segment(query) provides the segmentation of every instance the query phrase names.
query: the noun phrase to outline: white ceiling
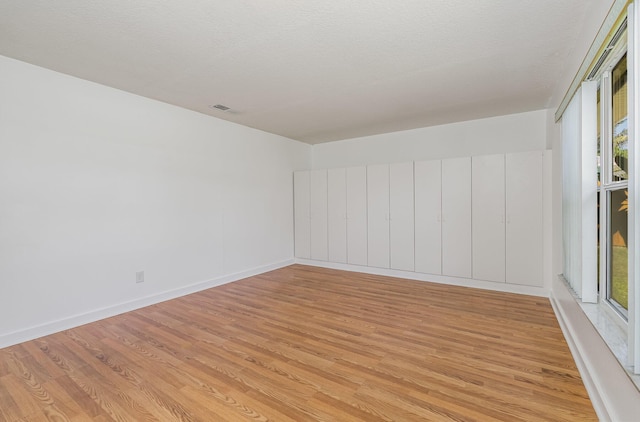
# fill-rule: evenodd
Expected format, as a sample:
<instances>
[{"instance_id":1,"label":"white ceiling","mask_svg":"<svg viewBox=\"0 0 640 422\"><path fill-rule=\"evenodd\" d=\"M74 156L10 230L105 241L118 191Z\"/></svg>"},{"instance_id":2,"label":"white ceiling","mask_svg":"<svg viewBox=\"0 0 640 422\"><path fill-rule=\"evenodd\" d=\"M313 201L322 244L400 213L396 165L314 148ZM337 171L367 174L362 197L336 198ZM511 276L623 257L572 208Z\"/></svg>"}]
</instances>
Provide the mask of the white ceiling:
<instances>
[{"instance_id":1,"label":"white ceiling","mask_svg":"<svg viewBox=\"0 0 640 422\"><path fill-rule=\"evenodd\" d=\"M342 139L545 108L549 103L557 78L581 28L586 9L597 0L154 0L0 0L0 54L78 77L312 144ZM225 113L208 106L221 103L233 109Z\"/></svg>"}]
</instances>

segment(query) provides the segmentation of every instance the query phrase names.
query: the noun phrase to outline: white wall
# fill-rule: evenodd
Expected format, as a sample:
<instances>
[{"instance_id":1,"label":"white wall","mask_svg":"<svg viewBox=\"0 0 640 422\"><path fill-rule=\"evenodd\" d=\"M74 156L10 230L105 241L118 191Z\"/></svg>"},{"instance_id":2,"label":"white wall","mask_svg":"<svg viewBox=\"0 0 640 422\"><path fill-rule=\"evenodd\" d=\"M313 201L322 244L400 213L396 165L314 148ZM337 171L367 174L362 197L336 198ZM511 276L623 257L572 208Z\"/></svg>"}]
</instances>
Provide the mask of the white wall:
<instances>
[{"instance_id":1,"label":"white wall","mask_svg":"<svg viewBox=\"0 0 640 422\"><path fill-rule=\"evenodd\" d=\"M359 165L412 161L514 152L541 150L546 149L546 110L529 112L417 129L314 145L313 152L313 168L345 167Z\"/></svg>"},{"instance_id":2,"label":"white wall","mask_svg":"<svg viewBox=\"0 0 640 422\"><path fill-rule=\"evenodd\" d=\"M311 147L305 144L85 81L0 56L0 347L100 317L233 279L235 273L245 274L284 264L293 258L293 234L292 171L311 166ZM135 284L135 271L145 270L146 282Z\"/></svg>"}]
</instances>

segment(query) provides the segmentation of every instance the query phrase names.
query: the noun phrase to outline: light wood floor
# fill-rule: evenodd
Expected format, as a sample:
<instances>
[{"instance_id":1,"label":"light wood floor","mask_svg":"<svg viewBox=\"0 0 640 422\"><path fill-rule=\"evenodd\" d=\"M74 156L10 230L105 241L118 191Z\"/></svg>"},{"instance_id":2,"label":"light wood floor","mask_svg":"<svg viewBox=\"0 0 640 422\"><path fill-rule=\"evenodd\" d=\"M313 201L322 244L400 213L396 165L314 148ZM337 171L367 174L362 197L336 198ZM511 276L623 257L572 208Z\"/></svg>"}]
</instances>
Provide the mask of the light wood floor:
<instances>
[{"instance_id":1,"label":"light wood floor","mask_svg":"<svg viewBox=\"0 0 640 422\"><path fill-rule=\"evenodd\" d=\"M176 421L404 421L423 420L584 421L597 419L547 299L462 288L296 265L0 350L0 420L15 421Z\"/></svg>"}]
</instances>

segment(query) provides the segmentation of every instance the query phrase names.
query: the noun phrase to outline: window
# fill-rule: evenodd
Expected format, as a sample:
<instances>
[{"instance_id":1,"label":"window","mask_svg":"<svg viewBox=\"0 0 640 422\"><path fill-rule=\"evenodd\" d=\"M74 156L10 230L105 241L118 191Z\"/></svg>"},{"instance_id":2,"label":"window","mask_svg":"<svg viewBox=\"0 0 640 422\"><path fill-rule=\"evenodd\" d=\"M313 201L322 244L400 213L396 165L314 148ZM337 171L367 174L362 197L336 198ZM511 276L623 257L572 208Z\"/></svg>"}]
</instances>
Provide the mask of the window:
<instances>
[{"instance_id":1,"label":"window","mask_svg":"<svg viewBox=\"0 0 640 422\"><path fill-rule=\"evenodd\" d=\"M607 299L625 316L628 309L628 272L627 221L626 207L627 199L627 190L623 189L617 189L608 192L608 213L609 217L608 226L608 256Z\"/></svg>"},{"instance_id":2,"label":"window","mask_svg":"<svg viewBox=\"0 0 640 422\"><path fill-rule=\"evenodd\" d=\"M610 156L611 164L610 169L612 173L611 177L611 181L626 181L628 177L628 127L627 123L628 119L627 100L627 60L626 53L613 69L611 78L612 82L612 117L613 129Z\"/></svg>"},{"instance_id":3,"label":"window","mask_svg":"<svg viewBox=\"0 0 640 422\"><path fill-rule=\"evenodd\" d=\"M638 144L640 123L638 97L640 90L640 1L628 2L616 0L613 8L581 68L556 113L556 117L562 120L562 145L563 277L578 299L580 306L640 390L640 305L637 294L640 290L640 205L640 157Z\"/></svg>"},{"instance_id":4,"label":"window","mask_svg":"<svg viewBox=\"0 0 640 422\"><path fill-rule=\"evenodd\" d=\"M610 71L603 74L598 97L598 108L602 115L598 118L598 161L604 164L604 171L598 169L599 183L598 207L601 207L600 200L606 200L606 207L600 215L600 221L606 221L605 225L600 225L599 239L606 239L606 244L597 246L606 248L606 253L600 256L606 262L599 262L599 266L607 269L599 291L606 293L604 299L621 315L626 319L628 314L628 176L629 168L627 82L627 55L623 54L613 66ZM605 153L601 157L600 152Z\"/></svg>"}]
</instances>

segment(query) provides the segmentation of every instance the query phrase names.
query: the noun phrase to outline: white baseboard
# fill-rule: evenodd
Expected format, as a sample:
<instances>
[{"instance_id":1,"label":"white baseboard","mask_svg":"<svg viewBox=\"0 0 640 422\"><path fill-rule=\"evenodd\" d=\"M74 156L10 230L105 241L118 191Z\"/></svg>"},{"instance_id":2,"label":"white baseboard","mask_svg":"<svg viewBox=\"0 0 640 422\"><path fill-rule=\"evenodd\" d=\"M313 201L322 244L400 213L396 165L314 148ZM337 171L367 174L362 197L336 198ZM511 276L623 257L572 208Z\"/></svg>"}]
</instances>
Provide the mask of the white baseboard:
<instances>
[{"instance_id":1,"label":"white baseboard","mask_svg":"<svg viewBox=\"0 0 640 422\"><path fill-rule=\"evenodd\" d=\"M555 280L552 290L550 300L560 326L568 344L597 415L601 421L631 421L636 419L640 413L640 393L632 381L584 313L568 288L562 280Z\"/></svg>"},{"instance_id":2,"label":"white baseboard","mask_svg":"<svg viewBox=\"0 0 640 422\"><path fill-rule=\"evenodd\" d=\"M545 288L494 282L480 280L437 275L419 273L415 272L355 265L296 258L295 262L299 264L370 274L388 276L428 282L497 291L545 297L549 297L549 290Z\"/></svg>"},{"instance_id":3,"label":"white baseboard","mask_svg":"<svg viewBox=\"0 0 640 422\"><path fill-rule=\"evenodd\" d=\"M196 283L159 293L80 314L64 318L51 322L0 335L0 348L6 347L72 328L134 310L225 284L294 264L293 259L270 264Z\"/></svg>"}]
</instances>

